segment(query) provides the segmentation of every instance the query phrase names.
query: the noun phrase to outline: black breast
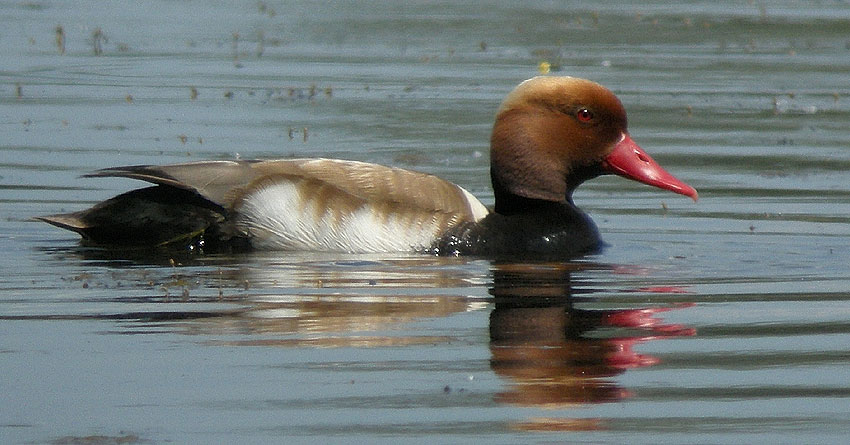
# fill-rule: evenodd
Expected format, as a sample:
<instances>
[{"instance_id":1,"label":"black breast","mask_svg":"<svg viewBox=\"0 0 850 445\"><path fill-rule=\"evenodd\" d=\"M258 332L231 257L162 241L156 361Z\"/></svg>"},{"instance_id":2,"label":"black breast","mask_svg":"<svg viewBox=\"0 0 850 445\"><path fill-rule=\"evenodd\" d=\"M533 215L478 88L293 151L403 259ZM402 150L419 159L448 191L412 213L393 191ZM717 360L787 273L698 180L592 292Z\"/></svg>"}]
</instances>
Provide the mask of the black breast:
<instances>
[{"instance_id":1,"label":"black breast","mask_svg":"<svg viewBox=\"0 0 850 445\"><path fill-rule=\"evenodd\" d=\"M588 216L570 203L549 203L549 205L535 207L526 212L508 215L493 213L477 223L464 223L454 227L440 238L433 246L433 253L444 256L465 255L475 255L492 257L507 256L514 258L525 256L563 258L573 257L597 251L602 245L596 226Z\"/></svg>"}]
</instances>

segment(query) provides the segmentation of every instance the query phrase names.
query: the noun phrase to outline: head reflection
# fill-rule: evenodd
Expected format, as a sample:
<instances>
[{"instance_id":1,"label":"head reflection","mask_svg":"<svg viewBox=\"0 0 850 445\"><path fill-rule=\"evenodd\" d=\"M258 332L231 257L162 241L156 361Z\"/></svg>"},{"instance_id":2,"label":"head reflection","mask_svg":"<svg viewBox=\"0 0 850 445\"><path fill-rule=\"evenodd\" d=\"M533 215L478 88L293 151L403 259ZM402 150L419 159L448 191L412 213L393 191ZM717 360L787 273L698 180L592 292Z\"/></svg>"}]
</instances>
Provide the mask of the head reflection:
<instances>
[{"instance_id":1,"label":"head reflection","mask_svg":"<svg viewBox=\"0 0 850 445\"><path fill-rule=\"evenodd\" d=\"M635 352L633 348L636 344L663 337L693 335L694 330L675 325L666 325L653 316L672 307L611 310L575 308L576 303L592 303L594 299L573 290L570 273L581 266L574 264L520 264L496 263L494 267L494 285L491 291L496 305L490 316L491 369L511 383L506 390L496 395L497 402L526 406L559 407L618 401L631 395L628 390L619 386L614 378L628 369L650 366L658 362L657 358Z\"/></svg>"}]
</instances>

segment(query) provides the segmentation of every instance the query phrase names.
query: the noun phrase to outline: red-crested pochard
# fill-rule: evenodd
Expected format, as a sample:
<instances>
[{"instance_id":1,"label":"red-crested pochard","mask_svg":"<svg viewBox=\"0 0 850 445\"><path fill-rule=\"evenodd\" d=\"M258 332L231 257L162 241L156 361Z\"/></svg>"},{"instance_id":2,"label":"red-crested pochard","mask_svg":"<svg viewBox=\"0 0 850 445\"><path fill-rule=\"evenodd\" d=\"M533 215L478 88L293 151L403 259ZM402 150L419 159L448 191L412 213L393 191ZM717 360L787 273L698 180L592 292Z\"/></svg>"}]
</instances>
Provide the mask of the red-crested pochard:
<instances>
[{"instance_id":1,"label":"red-crested pochard","mask_svg":"<svg viewBox=\"0 0 850 445\"><path fill-rule=\"evenodd\" d=\"M521 83L505 98L496 115L490 143L491 175L496 207L491 211L462 187L428 174L361 162L325 159L298 159L255 161L209 161L160 166L131 166L98 170L87 177L125 177L151 182L155 186L130 191L79 212L39 217L45 222L80 233L84 241L100 245L188 247L359 252L417 251L443 255L541 253L571 256L596 250L602 244L593 221L572 203L572 191L585 180L611 173L697 199L697 191L666 172L630 138L624 106L612 92L595 82L571 77L536 77Z\"/></svg>"}]
</instances>

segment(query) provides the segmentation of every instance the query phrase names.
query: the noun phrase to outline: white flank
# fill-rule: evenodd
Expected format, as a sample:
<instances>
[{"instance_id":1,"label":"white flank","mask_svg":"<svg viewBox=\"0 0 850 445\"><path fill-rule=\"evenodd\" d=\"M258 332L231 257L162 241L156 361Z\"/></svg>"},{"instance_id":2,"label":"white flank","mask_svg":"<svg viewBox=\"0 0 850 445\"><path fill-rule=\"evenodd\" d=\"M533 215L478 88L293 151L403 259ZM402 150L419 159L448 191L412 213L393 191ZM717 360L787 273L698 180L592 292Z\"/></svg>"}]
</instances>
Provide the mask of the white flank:
<instances>
[{"instance_id":1,"label":"white flank","mask_svg":"<svg viewBox=\"0 0 850 445\"><path fill-rule=\"evenodd\" d=\"M269 250L298 250L333 251L359 253L378 252L418 251L429 248L436 238L439 228L433 218L412 221L402 215L377 216L373 208L368 203L358 208L354 212L337 219L331 210L317 209L314 201L303 201L295 185L287 182L280 182L258 190L245 198L239 209L240 215L238 226L249 234L254 248Z\"/></svg>"},{"instance_id":2,"label":"white flank","mask_svg":"<svg viewBox=\"0 0 850 445\"><path fill-rule=\"evenodd\" d=\"M472 212L474 221L479 221L485 217L490 213L488 209L473 195L463 188L458 186L458 187L463 193L468 203L470 211Z\"/></svg>"}]
</instances>

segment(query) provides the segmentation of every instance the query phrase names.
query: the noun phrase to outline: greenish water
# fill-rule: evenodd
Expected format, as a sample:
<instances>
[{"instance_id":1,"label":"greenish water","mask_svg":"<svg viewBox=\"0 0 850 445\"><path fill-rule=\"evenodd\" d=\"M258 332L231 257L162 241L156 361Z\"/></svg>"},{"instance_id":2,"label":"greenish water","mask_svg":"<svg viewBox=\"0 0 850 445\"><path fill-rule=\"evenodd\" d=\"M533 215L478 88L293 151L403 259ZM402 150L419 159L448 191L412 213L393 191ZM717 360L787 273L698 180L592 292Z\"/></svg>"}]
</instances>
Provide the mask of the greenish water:
<instances>
[{"instance_id":1,"label":"greenish water","mask_svg":"<svg viewBox=\"0 0 850 445\"><path fill-rule=\"evenodd\" d=\"M850 431L850 273L846 254L850 248L850 6L843 2L632 2L602 5L597 2L368 2L117 2L29 1L0 4L0 283L0 440L4 443L153 442L422 443L494 442L685 443L771 442L842 443ZM333 157L377 162L434 173L462 185L490 205L487 146L492 118L501 99L517 82L537 74L542 61L562 74L590 78L616 91L629 113L631 136L664 167L699 190L699 203L614 177L589 181L575 196L599 226L609 249L571 263L520 264L416 256L268 253L234 256L152 256L81 249L74 236L34 221L33 216L81 209L139 184L128 180L78 178L87 171L110 166L230 158Z\"/></svg>"}]
</instances>

